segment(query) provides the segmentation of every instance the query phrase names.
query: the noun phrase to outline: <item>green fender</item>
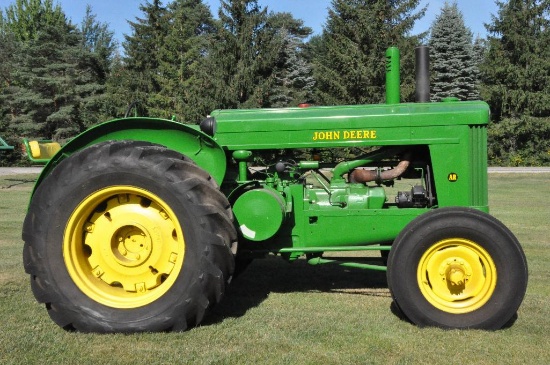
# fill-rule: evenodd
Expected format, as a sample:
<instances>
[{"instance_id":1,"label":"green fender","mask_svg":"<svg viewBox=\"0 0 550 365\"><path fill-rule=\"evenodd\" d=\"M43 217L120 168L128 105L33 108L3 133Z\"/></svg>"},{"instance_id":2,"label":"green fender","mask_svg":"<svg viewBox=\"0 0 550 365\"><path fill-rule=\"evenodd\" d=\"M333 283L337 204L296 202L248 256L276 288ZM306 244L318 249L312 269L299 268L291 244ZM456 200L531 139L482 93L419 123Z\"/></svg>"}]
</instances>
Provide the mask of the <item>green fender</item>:
<instances>
[{"instance_id":1,"label":"green fender","mask_svg":"<svg viewBox=\"0 0 550 365\"><path fill-rule=\"evenodd\" d=\"M136 117L130 118L118 119L103 123L87 130L71 140L47 163L38 179L34 189L38 187L45 177L49 175L60 162L74 153L89 146L100 142L114 140L130 140L145 141L162 145L170 149L181 153L192 159L195 163L209 173L220 186L226 173L226 156L224 151L212 138L191 126L168 120L162 119Z\"/></svg>"}]
</instances>

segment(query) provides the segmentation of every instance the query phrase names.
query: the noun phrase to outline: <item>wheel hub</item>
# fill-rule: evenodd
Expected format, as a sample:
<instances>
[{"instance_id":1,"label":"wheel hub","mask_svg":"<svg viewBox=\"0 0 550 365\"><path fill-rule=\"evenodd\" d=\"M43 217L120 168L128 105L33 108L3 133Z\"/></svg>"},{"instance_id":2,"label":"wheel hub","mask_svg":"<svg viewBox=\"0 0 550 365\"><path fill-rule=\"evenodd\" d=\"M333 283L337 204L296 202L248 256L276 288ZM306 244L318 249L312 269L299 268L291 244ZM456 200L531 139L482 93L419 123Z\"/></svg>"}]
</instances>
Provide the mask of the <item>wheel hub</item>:
<instances>
[{"instance_id":1,"label":"wheel hub","mask_svg":"<svg viewBox=\"0 0 550 365\"><path fill-rule=\"evenodd\" d=\"M120 228L113 236L112 243L112 251L115 258L122 266L134 267L143 264L150 256L152 252L152 240L150 236L143 227L129 225Z\"/></svg>"},{"instance_id":2,"label":"wheel hub","mask_svg":"<svg viewBox=\"0 0 550 365\"><path fill-rule=\"evenodd\" d=\"M468 262L458 257L453 257L441 263L439 271L439 274L442 280L446 282L450 287L460 287L464 288L469 280L471 279L472 273L472 269Z\"/></svg>"},{"instance_id":3,"label":"wheel hub","mask_svg":"<svg viewBox=\"0 0 550 365\"><path fill-rule=\"evenodd\" d=\"M464 271L459 268L453 268L452 270L451 268L447 274L447 279L452 285L457 286L461 286L464 284L465 276Z\"/></svg>"},{"instance_id":4,"label":"wheel hub","mask_svg":"<svg viewBox=\"0 0 550 365\"><path fill-rule=\"evenodd\" d=\"M497 276L495 264L484 248L474 242L460 238L441 240L428 249L419 261L418 272L418 282L420 289L427 301L441 310L452 313L467 313L479 308L487 302L495 290Z\"/></svg>"},{"instance_id":5,"label":"wheel hub","mask_svg":"<svg viewBox=\"0 0 550 365\"><path fill-rule=\"evenodd\" d=\"M83 201L73 214L66 229L64 254L67 267L77 286L88 296L99 302L113 307L128 308L136 307L149 303L162 295L170 288L183 264L184 243L181 229L175 215L159 197L142 189L127 186L107 188L91 195Z\"/></svg>"}]
</instances>

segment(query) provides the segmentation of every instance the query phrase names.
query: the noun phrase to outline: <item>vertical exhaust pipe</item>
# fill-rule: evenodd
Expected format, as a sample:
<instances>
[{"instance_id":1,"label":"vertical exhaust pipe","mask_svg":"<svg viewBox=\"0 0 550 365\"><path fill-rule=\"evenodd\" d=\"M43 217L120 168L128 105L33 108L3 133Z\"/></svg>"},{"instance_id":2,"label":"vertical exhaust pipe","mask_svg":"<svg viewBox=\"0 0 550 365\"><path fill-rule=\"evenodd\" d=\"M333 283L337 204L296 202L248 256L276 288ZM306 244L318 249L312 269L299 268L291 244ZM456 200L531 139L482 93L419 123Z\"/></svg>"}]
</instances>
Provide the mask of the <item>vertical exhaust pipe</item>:
<instances>
[{"instance_id":1,"label":"vertical exhaust pipe","mask_svg":"<svg viewBox=\"0 0 550 365\"><path fill-rule=\"evenodd\" d=\"M415 96L416 102L430 102L430 86L429 63L429 47L425 46L420 46L415 49L416 61L416 91Z\"/></svg>"}]
</instances>

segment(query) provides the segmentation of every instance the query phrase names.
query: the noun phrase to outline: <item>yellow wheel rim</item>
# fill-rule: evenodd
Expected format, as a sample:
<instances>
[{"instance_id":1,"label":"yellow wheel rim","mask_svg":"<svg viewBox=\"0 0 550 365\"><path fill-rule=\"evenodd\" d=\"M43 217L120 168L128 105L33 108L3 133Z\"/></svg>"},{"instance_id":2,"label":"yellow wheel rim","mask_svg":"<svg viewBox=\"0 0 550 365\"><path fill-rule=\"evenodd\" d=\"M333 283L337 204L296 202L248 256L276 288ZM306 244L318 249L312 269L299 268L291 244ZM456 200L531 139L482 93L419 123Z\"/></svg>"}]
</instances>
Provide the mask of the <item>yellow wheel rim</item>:
<instances>
[{"instance_id":1,"label":"yellow wheel rim","mask_svg":"<svg viewBox=\"0 0 550 365\"><path fill-rule=\"evenodd\" d=\"M420 289L425 298L434 306L443 311L455 314L467 313L480 308L490 299L495 290L497 279L496 267L489 253L479 245L469 240L460 238L453 238L440 241L435 244L426 251L420 260L417 273L417 278Z\"/></svg>"},{"instance_id":2,"label":"yellow wheel rim","mask_svg":"<svg viewBox=\"0 0 550 365\"><path fill-rule=\"evenodd\" d=\"M163 296L173 285L183 266L185 244L182 229L174 213L165 202L156 195L143 189L130 186L113 186L98 191L85 198L76 208L69 219L64 233L63 246L64 262L73 281L84 294L98 303L115 308L137 308L148 304Z\"/></svg>"}]
</instances>

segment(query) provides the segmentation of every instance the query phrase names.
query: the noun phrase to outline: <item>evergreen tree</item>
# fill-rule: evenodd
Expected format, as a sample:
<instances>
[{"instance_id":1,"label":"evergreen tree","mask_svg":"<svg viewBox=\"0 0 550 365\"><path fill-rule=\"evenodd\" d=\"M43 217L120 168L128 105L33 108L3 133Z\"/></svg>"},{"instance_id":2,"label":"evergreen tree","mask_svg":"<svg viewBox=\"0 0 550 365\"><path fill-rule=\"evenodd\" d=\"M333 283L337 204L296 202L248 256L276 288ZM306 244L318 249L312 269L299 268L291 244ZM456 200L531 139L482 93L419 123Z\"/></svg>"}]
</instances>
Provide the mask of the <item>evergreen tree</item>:
<instances>
[{"instance_id":1,"label":"evergreen tree","mask_svg":"<svg viewBox=\"0 0 550 365\"><path fill-rule=\"evenodd\" d=\"M85 49L93 54L98 62L98 73L102 73L105 80L110 70L112 61L117 51L118 43L114 38L114 32L109 29L109 25L106 23L101 23L97 21L97 16L93 14L91 6L87 4L86 13L80 27L80 31L82 34L82 42Z\"/></svg>"},{"instance_id":2,"label":"evergreen tree","mask_svg":"<svg viewBox=\"0 0 550 365\"><path fill-rule=\"evenodd\" d=\"M487 26L490 35L488 39L489 49L483 68L483 80L485 85L484 96L489 102L493 108L492 112L495 121L508 117L517 117L525 114L540 117L550 116L550 0L511 0L507 3L496 1L499 8L498 16L493 18L493 22Z\"/></svg>"},{"instance_id":3,"label":"evergreen tree","mask_svg":"<svg viewBox=\"0 0 550 365\"><path fill-rule=\"evenodd\" d=\"M282 45L281 38L277 38L274 30L267 27L267 9L261 9L256 0L222 0L219 12L219 26L210 48L208 68L211 72L211 77L215 80L214 89L214 97L218 107L227 108L260 107L269 105L269 90L271 89L273 68L278 59L279 51Z\"/></svg>"},{"instance_id":4,"label":"evergreen tree","mask_svg":"<svg viewBox=\"0 0 550 365\"><path fill-rule=\"evenodd\" d=\"M420 0L353 0L333 0L326 25L320 40L316 42L316 47L313 51L314 63L314 74L317 85L317 104L357 104L382 102L384 98L385 72L385 50L392 45L399 47L402 57L402 99L409 99L414 92L414 48L419 42L419 37L409 35L416 21L424 15L426 8L416 11Z\"/></svg>"},{"instance_id":5,"label":"evergreen tree","mask_svg":"<svg viewBox=\"0 0 550 365\"><path fill-rule=\"evenodd\" d=\"M303 22L296 20L288 13L278 13L269 15L273 18L270 22L277 30L277 34L282 40L282 46L280 50L279 59L273 73L273 87L270 92L269 101L270 107L281 107L296 106L302 103L306 103L311 101L313 97L313 90L315 83L312 74L312 68L309 62L304 55L304 38L311 34L311 29L303 27ZM274 25L280 21L280 25Z\"/></svg>"},{"instance_id":6,"label":"evergreen tree","mask_svg":"<svg viewBox=\"0 0 550 365\"><path fill-rule=\"evenodd\" d=\"M66 17L59 4L54 5L53 0L16 0L15 3L7 7L5 11L4 23L8 26L18 41L28 41L37 39L39 31L46 27L62 27L68 23Z\"/></svg>"},{"instance_id":7,"label":"evergreen tree","mask_svg":"<svg viewBox=\"0 0 550 365\"><path fill-rule=\"evenodd\" d=\"M507 2L497 2L499 9L498 14L487 27L489 32L488 49L481 68L483 84L482 97L490 103L492 114L492 123L489 130L489 154L492 163L517 165L534 164L550 164L550 0L511 0Z\"/></svg>"},{"instance_id":8,"label":"evergreen tree","mask_svg":"<svg viewBox=\"0 0 550 365\"><path fill-rule=\"evenodd\" d=\"M208 41L215 31L214 20L208 7L200 0L177 0L169 5L168 9L170 28L159 54L159 65L158 72L161 89L155 99L155 106L158 110L156 114L165 116L169 113L186 122L200 122L214 106L207 89L210 76L199 71L208 52Z\"/></svg>"},{"instance_id":9,"label":"evergreen tree","mask_svg":"<svg viewBox=\"0 0 550 365\"><path fill-rule=\"evenodd\" d=\"M82 58L81 64L86 66L95 77L89 81L94 92L90 93L85 99L86 101L83 106L83 113L85 118L88 122L86 124L101 122L110 119L114 116L112 108L112 101L109 97L106 86L111 74L113 62L118 53L117 49L118 43L114 38L114 32L110 30L108 24L98 22L96 15L92 13L92 8L88 5L86 9L86 13L80 25L82 55L86 57Z\"/></svg>"},{"instance_id":10,"label":"evergreen tree","mask_svg":"<svg viewBox=\"0 0 550 365\"><path fill-rule=\"evenodd\" d=\"M137 92L130 89L130 86L132 82L131 77L132 73L126 66L124 57L116 52L111 62L110 72L105 84L105 89L106 101L102 109L104 115L103 118L104 120L123 117L133 103L133 101L137 101L135 107L145 109L143 106L143 102L139 102L136 96Z\"/></svg>"},{"instance_id":11,"label":"evergreen tree","mask_svg":"<svg viewBox=\"0 0 550 365\"><path fill-rule=\"evenodd\" d=\"M472 42L472 32L465 26L463 16L456 3L450 4L446 2L431 27L430 49L432 76L431 97L434 102L447 97L456 97L462 100L479 100L479 71L475 59Z\"/></svg>"},{"instance_id":12,"label":"evergreen tree","mask_svg":"<svg viewBox=\"0 0 550 365\"><path fill-rule=\"evenodd\" d=\"M118 71L124 74L117 77L124 83L113 90L115 94L111 96L113 101L118 104L126 99L126 107L135 101L140 103L141 110L140 114L145 115L158 116L159 109L155 108L155 99L162 88L160 77L157 71L160 65L160 54L169 30L169 25L167 11L160 0L153 0L152 4L147 1L144 5L140 5L140 9L144 14L144 18L137 18L135 22L129 22L132 29L132 35L126 35L123 45L126 53L124 60L124 67ZM124 105L116 105L121 107Z\"/></svg>"},{"instance_id":13,"label":"evergreen tree","mask_svg":"<svg viewBox=\"0 0 550 365\"><path fill-rule=\"evenodd\" d=\"M474 63L478 68L478 72L479 72L479 68L485 61L486 55L488 48L487 40L483 38L479 37L476 37L473 44L473 57ZM481 82L481 75L479 74L478 77L478 81Z\"/></svg>"},{"instance_id":14,"label":"evergreen tree","mask_svg":"<svg viewBox=\"0 0 550 365\"><path fill-rule=\"evenodd\" d=\"M13 70L16 68L14 55L16 54L18 45L12 32L5 28L2 23L2 17L0 17L0 130L1 136L8 141L13 137L9 132L8 128L9 126L9 119L1 117L9 112L9 107L3 102L1 102L3 99L2 95L9 89L13 82ZM5 160L6 154L0 154L0 159Z\"/></svg>"},{"instance_id":15,"label":"evergreen tree","mask_svg":"<svg viewBox=\"0 0 550 365\"><path fill-rule=\"evenodd\" d=\"M8 81L0 97L3 121L9 124L10 129L19 136L29 136L59 139L71 137L95 122L90 116L93 112L96 95L102 93L102 86L97 83L98 77L96 70L90 63L92 56L81 47L81 35L62 13L57 19L64 19L64 22L42 23L39 29L32 23L27 31L22 26L22 21L32 10L45 15L50 9L50 2L46 1L42 9L20 7L11 9L10 17L4 19L5 28L13 31L17 39L16 50L11 61L14 68L7 75ZM33 35L21 38L21 34ZM30 5L36 5L31 0Z\"/></svg>"},{"instance_id":16,"label":"evergreen tree","mask_svg":"<svg viewBox=\"0 0 550 365\"><path fill-rule=\"evenodd\" d=\"M11 86L12 73L14 68L14 56L17 51L17 43L14 35L9 29L5 28L0 24L0 91L4 88ZM0 23L3 22L0 19Z\"/></svg>"}]
</instances>

